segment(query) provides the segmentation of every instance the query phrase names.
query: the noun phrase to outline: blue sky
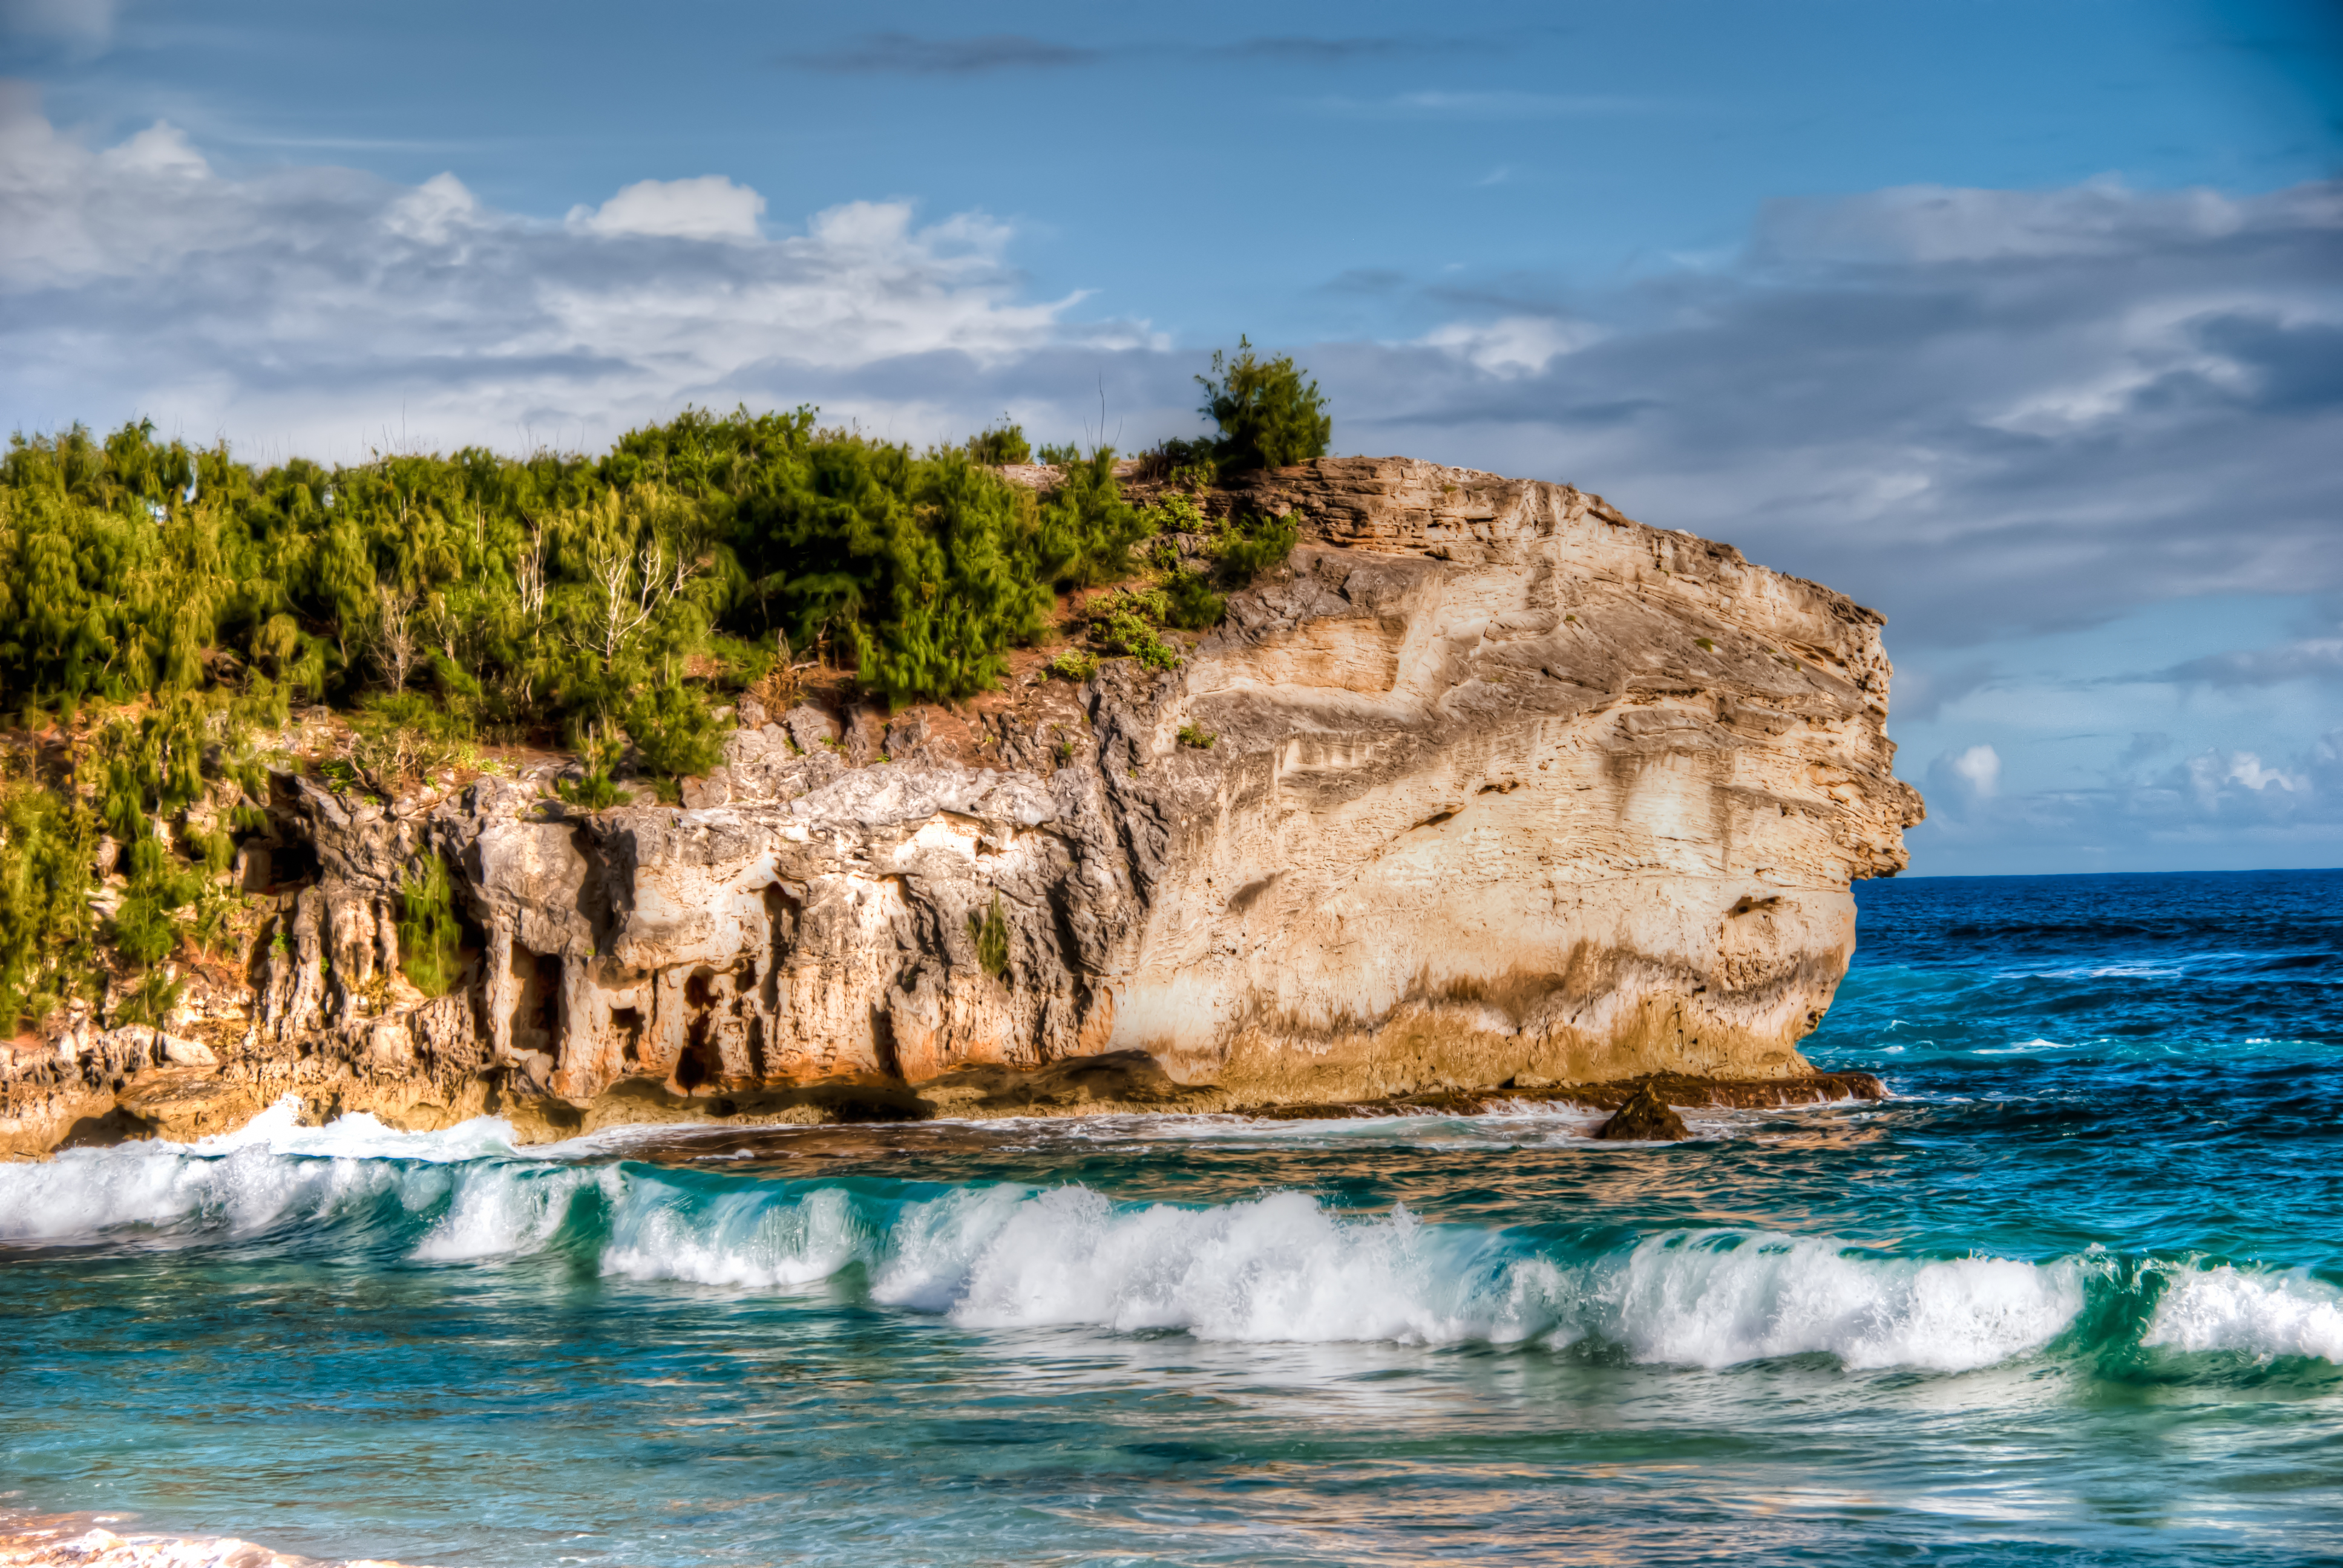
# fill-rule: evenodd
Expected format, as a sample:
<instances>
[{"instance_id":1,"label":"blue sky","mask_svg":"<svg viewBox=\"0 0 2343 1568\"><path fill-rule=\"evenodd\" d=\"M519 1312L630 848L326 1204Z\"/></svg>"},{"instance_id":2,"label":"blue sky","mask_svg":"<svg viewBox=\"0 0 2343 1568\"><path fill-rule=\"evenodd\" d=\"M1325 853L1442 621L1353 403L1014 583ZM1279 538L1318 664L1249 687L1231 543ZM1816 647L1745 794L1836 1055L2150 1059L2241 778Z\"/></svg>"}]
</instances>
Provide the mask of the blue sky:
<instances>
[{"instance_id":1,"label":"blue sky","mask_svg":"<svg viewBox=\"0 0 2343 1568\"><path fill-rule=\"evenodd\" d=\"M0 0L0 418L25 430L136 417L261 458L461 444L589 446L684 403L797 404L907 440L958 436L1007 408L1043 435L1140 445L1196 428L1190 376L1239 332L1302 356L1333 396L1338 451L1396 452L1582 484L1646 520L1732 540L1756 559L1832 583L1889 615L1902 770L1928 794L1932 819L1911 835L1916 872L2119 869L2343 863L2343 7L2145 0L1472 5L952 6L340 5Z\"/></svg>"}]
</instances>

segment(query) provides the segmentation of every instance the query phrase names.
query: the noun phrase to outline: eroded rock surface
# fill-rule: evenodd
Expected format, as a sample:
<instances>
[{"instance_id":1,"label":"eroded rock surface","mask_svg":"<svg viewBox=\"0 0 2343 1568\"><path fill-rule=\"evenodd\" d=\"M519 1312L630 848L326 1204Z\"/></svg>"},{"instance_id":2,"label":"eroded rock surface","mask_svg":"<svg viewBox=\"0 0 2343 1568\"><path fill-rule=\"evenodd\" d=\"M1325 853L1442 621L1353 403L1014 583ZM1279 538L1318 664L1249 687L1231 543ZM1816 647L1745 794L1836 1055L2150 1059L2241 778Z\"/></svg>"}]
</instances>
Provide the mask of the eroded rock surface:
<instances>
[{"instance_id":1,"label":"eroded rock surface","mask_svg":"<svg viewBox=\"0 0 2343 1568\"><path fill-rule=\"evenodd\" d=\"M1578 490L1401 459L1341 459L1278 471L1216 504L1295 516L1302 543L1170 673L1111 660L1085 688L1038 684L981 715L754 712L682 803L587 813L494 777L427 809L355 808L307 779L282 779L272 861L306 881L273 884L278 924L253 963L247 1023L201 1063L138 1031L73 1035L8 1081L0 1140L22 1153L82 1132L208 1131L286 1092L418 1126L500 1108L540 1136L674 1106L821 1120L819 1085L891 1092L982 1069L1031 1069L1107 1052L1143 1051L1169 1078L1126 1107L1209 1082L1220 1104L1318 1101L1666 1072L1764 1081L1806 1073L1796 1042L1819 1021L1854 949L1853 879L1900 870L1919 798L1893 776L1880 618L1825 588L1752 566L1730 547L1637 524ZM397 976L398 890L432 854L451 867L478 955L455 994L424 1001ZM978 930L997 908L1009 940L999 973L980 962Z\"/></svg>"}]
</instances>

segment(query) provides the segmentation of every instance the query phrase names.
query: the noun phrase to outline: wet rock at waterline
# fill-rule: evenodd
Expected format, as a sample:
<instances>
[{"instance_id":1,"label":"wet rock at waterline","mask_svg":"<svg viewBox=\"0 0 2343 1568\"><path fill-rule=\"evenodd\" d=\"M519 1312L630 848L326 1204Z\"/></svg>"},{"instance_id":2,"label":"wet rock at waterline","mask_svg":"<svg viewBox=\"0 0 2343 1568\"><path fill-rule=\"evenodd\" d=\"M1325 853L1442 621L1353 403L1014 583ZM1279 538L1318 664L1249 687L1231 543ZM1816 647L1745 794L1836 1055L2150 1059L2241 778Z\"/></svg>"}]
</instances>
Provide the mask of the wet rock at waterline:
<instances>
[{"instance_id":1,"label":"wet rock at waterline","mask_svg":"<svg viewBox=\"0 0 2343 1568\"><path fill-rule=\"evenodd\" d=\"M1679 1141L1691 1137L1688 1127L1677 1111L1659 1097L1648 1082L1597 1128L1592 1136L1603 1141Z\"/></svg>"}]
</instances>

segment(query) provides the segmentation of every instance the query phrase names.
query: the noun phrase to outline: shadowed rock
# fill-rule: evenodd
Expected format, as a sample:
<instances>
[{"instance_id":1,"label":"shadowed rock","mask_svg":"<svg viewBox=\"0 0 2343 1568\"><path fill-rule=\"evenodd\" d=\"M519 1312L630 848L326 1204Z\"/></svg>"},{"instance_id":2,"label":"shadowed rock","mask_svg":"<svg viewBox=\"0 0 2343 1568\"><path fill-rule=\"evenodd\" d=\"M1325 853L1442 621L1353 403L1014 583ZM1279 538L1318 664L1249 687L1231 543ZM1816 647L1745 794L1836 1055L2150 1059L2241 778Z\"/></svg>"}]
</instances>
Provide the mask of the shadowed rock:
<instances>
[{"instance_id":1,"label":"shadowed rock","mask_svg":"<svg viewBox=\"0 0 2343 1568\"><path fill-rule=\"evenodd\" d=\"M1660 1098L1648 1082L1594 1132L1593 1137L1605 1141L1675 1141L1690 1138L1689 1129L1678 1113Z\"/></svg>"}]
</instances>

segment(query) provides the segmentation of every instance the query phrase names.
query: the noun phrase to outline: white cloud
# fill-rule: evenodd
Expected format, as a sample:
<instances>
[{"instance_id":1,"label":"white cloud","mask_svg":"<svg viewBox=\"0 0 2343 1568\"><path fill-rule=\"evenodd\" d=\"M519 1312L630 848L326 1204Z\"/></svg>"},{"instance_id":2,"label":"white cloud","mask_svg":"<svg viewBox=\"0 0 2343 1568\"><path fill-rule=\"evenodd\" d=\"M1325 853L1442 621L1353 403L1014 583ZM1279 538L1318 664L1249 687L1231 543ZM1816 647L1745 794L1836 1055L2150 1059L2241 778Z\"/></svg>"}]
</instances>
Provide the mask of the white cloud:
<instances>
[{"instance_id":1,"label":"white cloud","mask_svg":"<svg viewBox=\"0 0 2343 1568\"><path fill-rule=\"evenodd\" d=\"M1951 772L1966 783L1969 789L1977 796L1991 796L1997 792L2002 765L2000 756L1991 745L1979 743L1950 759L1948 765Z\"/></svg>"},{"instance_id":2,"label":"white cloud","mask_svg":"<svg viewBox=\"0 0 2343 1568\"><path fill-rule=\"evenodd\" d=\"M1481 370L1503 379L1542 374L1556 357L1584 347L1598 336L1588 325L1551 317L1511 316L1483 324L1453 323L1440 327L1420 340L1425 346L1445 350Z\"/></svg>"},{"instance_id":3,"label":"white cloud","mask_svg":"<svg viewBox=\"0 0 2343 1568\"><path fill-rule=\"evenodd\" d=\"M759 193L719 176L636 184L556 225L487 206L451 172L408 187L342 168L289 168L236 179L217 174L179 130L163 122L102 151L57 133L22 88L0 99L0 354L12 367L0 415L29 430L151 416L166 430L236 438L255 454L353 455L397 423L409 444L595 444L689 402L787 407L805 400L915 440L973 427L1009 401L1001 387L969 381L1050 349L1161 348L1140 326L1070 320L1076 297L1034 302L1006 256L1012 231L978 214L922 225L903 203L851 203L814 216L802 233L762 236ZM857 389L850 374L908 358L930 364L927 384ZM1094 397L1094 376L1066 387Z\"/></svg>"},{"instance_id":4,"label":"white cloud","mask_svg":"<svg viewBox=\"0 0 2343 1568\"><path fill-rule=\"evenodd\" d=\"M624 187L598 208L573 206L566 221L574 230L605 236L625 235L705 239L757 239L766 204L763 196L724 176L714 175L665 181L649 178Z\"/></svg>"},{"instance_id":5,"label":"white cloud","mask_svg":"<svg viewBox=\"0 0 2343 1568\"><path fill-rule=\"evenodd\" d=\"M2307 777L2266 767L2256 753L2241 750L2229 757L2225 781L2235 782L2258 791L2273 786L2288 792L2308 789L2309 786Z\"/></svg>"}]
</instances>

